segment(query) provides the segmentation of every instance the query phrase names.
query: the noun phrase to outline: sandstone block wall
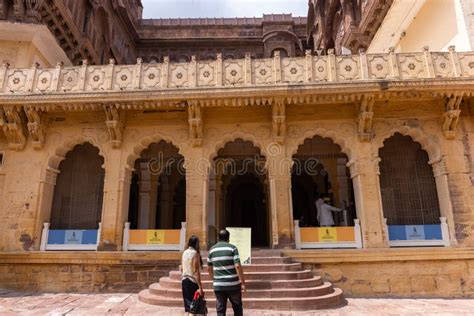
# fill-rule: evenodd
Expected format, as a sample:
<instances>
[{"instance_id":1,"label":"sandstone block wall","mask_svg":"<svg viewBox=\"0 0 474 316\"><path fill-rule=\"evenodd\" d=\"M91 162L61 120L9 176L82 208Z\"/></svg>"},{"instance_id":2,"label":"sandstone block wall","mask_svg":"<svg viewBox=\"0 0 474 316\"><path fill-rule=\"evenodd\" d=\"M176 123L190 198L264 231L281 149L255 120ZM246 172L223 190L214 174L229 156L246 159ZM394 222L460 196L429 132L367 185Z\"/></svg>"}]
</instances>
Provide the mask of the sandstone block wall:
<instances>
[{"instance_id":1,"label":"sandstone block wall","mask_svg":"<svg viewBox=\"0 0 474 316\"><path fill-rule=\"evenodd\" d=\"M441 297L445 298L460 297L474 297L474 260L451 260L447 261L428 260L420 262L416 261L408 262L341 263L337 264L306 264L305 267L321 275L326 280L332 282L334 286L342 288L347 297Z\"/></svg>"},{"instance_id":2,"label":"sandstone block wall","mask_svg":"<svg viewBox=\"0 0 474 316\"><path fill-rule=\"evenodd\" d=\"M92 292L137 292L148 287L152 283L158 282L159 278L168 275L169 271L177 269L178 263L175 261L159 261L155 262L120 264L82 264L60 263L46 263L48 264L34 263L0 264L0 288L29 292L77 292L81 293Z\"/></svg>"}]
</instances>

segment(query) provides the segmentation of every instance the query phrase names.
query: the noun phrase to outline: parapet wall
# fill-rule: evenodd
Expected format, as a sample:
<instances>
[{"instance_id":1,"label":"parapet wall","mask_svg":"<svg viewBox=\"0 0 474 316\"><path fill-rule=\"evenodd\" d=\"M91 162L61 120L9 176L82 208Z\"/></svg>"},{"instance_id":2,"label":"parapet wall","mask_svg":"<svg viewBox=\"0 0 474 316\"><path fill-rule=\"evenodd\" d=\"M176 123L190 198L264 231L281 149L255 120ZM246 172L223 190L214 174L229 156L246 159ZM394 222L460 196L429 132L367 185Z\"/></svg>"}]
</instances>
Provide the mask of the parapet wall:
<instances>
[{"instance_id":1,"label":"parapet wall","mask_svg":"<svg viewBox=\"0 0 474 316\"><path fill-rule=\"evenodd\" d=\"M251 59L249 54L245 59L222 59L220 54L216 60L198 61L193 57L192 62L182 63L170 63L166 57L164 63L142 64L140 59L136 65L115 65L113 61L108 65L100 66L91 66L63 67L59 64L56 68L40 69L35 66L27 69L10 69L6 64L0 70L0 92L4 96L22 94L33 94L38 95L71 93L146 90L213 88L226 87L255 87L290 84L360 83L365 81L376 82L383 86L389 80L400 80L409 82L414 79L455 78L474 78L474 52L457 53L453 48L448 52L430 52L426 50L422 52L397 54L393 52L388 53L335 56L332 52L326 56L312 56L308 50L306 57L280 58L278 52L274 58L258 59Z\"/></svg>"}]
</instances>

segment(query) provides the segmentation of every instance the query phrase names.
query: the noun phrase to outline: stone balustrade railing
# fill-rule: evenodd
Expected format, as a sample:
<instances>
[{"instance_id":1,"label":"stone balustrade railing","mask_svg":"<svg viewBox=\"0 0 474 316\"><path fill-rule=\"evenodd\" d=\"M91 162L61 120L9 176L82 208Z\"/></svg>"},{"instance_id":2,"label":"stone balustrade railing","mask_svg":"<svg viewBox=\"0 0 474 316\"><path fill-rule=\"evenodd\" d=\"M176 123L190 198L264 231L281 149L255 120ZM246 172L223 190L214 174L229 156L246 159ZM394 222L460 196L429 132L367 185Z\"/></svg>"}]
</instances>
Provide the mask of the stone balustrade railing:
<instances>
[{"instance_id":1,"label":"stone balustrade railing","mask_svg":"<svg viewBox=\"0 0 474 316\"><path fill-rule=\"evenodd\" d=\"M163 63L145 64L138 60L136 65L115 65L113 61L108 65L95 66L85 63L81 66L65 67L59 64L54 68L43 69L36 66L25 69L12 69L5 65L0 68L0 93L11 94L81 93L86 92L115 91L210 88L244 86L255 86L353 81L374 80L397 80L439 78L474 78L474 52L456 52L452 46L448 52L431 52L426 48L422 52L410 53L397 53L366 54L337 56L331 51L326 56L312 56L308 50L305 57L281 58L278 53L272 58L262 59L251 59L249 55L243 59L235 59L223 60L220 54L216 60L197 61L194 56L190 62L182 63L171 63L167 57Z\"/></svg>"}]
</instances>

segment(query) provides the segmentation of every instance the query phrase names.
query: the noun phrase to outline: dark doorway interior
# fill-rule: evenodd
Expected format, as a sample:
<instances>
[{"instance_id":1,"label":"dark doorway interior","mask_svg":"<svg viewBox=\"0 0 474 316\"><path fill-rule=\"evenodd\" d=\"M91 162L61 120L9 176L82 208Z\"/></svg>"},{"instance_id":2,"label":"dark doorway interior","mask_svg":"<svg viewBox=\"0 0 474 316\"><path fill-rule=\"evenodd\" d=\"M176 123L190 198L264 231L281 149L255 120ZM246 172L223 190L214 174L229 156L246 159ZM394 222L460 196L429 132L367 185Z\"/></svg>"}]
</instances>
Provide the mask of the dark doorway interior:
<instances>
[{"instance_id":1,"label":"dark doorway interior","mask_svg":"<svg viewBox=\"0 0 474 316\"><path fill-rule=\"evenodd\" d=\"M248 227L252 228L252 246L255 247L269 246L269 237L266 195L262 184L259 178L252 174L234 176L227 187L226 191L225 220L226 226L231 227Z\"/></svg>"}]
</instances>

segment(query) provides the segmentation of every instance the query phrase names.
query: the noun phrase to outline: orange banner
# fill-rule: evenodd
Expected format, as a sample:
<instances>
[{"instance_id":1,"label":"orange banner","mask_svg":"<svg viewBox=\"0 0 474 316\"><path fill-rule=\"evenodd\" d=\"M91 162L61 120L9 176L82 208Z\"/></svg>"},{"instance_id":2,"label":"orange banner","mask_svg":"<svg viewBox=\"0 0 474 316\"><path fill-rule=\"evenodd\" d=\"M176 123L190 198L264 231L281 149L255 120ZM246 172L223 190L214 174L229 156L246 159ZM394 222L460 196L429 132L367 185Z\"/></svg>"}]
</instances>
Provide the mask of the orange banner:
<instances>
[{"instance_id":1,"label":"orange banner","mask_svg":"<svg viewBox=\"0 0 474 316\"><path fill-rule=\"evenodd\" d=\"M129 244L180 244L180 230L130 230L129 239Z\"/></svg>"},{"instance_id":2,"label":"orange banner","mask_svg":"<svg viewBox=\"0 0 474 316\"><path fill-rule=\"evenodd\" d=\"M300 232L301 242L315 243L318 242L355 242L354 227L301 227Z\"/></svg>"}]
</instances>

